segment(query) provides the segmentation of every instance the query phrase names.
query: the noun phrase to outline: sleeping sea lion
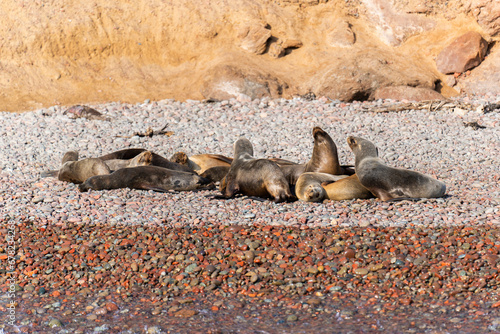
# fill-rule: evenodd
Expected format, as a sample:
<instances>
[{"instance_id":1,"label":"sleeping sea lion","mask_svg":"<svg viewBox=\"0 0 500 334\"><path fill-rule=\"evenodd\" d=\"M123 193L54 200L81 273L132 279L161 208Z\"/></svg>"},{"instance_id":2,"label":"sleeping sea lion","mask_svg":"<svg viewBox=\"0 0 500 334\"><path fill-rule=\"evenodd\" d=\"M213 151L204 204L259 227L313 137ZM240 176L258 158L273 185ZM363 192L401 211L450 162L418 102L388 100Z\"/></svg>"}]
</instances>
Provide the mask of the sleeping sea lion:
<instances>
[{"instance_id":1,"label":"sleeping sea lion","mask_svg":"<svg viewBox=\"0 0 500 334\"><path fill-rule=\"evenodd\" d=\"M165 192L170 190L181 191L186 191L206 188L210 187L211 183L208 179L202 177L194 173L190 173L172 170L156 166L140 166L120 169L108 175L100 175L91 177L83 183L79 185L79 191L84 192L90 190L106 190L124 188L147 190L152 190L161 192Z\"/></svg>"},{"instance_id":2,"label":"sleeping sea lion","mask_svg":"<svg viewBox=\"0 0 500 334\"><path fill-rule=\"evenodd\" d=\"M239 193L246 195L266 198L271 197L275 202L292 201L294 197L290 190L289 185L283 173L280 168L275 162L265 159L257 159L253 157L253 147L249 140L245 138L239 138L234 145L234 159L227 174L220 184L220 190L226 198L230 198Z\"/></svg>"},{"instance_id":3,"label":"sleeping sea lion","mask_svg":"<svg viewBox=\"0 0 500 334\"><path fill-rule=\"evenodd\" d=\"M333 200L340 200L361 199L372 198L373 196L366 188L362 186L356 174L350 176L344 175L334 175L323 173L303 173L297 181L295 188L296 196L301 200L309 202L319 202L326 199Z\"/></svg>"},{"instance_id":4,"label":"sleeping sea lion","mask_svg":"<svg viewBox=\"0 0 500 334\"><path fill-rule=\"evenodd\" d=\"M424 174L414 171L398 168L390 167L384 164L378 156L378 150L372 142L362 138L350 136L347 140L349 146L355 155L355 167L356 173L362 185L377 197L385 201L393 199L416 198L430 198L441 197L445 194L446 188L444 183Z\"/></svg>"}]
</instances>

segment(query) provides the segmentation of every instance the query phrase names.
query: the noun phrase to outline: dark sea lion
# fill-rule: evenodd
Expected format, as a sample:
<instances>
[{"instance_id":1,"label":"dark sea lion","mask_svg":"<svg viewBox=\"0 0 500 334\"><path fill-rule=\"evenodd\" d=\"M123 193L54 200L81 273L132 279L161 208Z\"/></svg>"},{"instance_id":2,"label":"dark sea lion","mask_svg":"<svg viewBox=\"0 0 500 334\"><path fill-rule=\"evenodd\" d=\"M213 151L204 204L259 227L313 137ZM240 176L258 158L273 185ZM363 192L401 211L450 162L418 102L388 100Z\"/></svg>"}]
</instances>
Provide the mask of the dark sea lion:
<instances>
[{"instance_id":1,"label":"dark sea lion","mask_svg":"<svg viewBox=\"0 0 500 334\"><path fill-rule=\"evenodd\" d=\"M209 187L211 183L208 179L202 177L194 173L189 173L167 169L162 167L154 166L140 166L120 169L108 175L101 175L92 177L88 179L83 183L79 185L79 190L83 192L90 190L106 190L124 188L147 190L152 190L161 192L165 192L170 190L181 191L187 191L205 188Z\"/></svg>"},{"instance_id":2,"label":"dark sea lion","mask_svg":"<svg viewBox=\"0 0 500 334\"><path fill-rule=\"evenodd\" d=\"M187 166L172 162L165 158L153 152L152 151L152 156L151 165L165 168L173 170L182 171L191 173L195 172ZM140 148L132 148L130 149L125 149L117 151L104 155L99 158L105 161L109 160L118 159L130 159L147 150Z\"/></svg>"},{"instance_id":3,"label":"dark sea lion","mask_svg":"<svg viewBox=\"0 0 500 334\"><path fill-rule=\"evenodd\" d=\"M178 163L187 166L196 172L200 175L208 169L214 167L222 166L229 167L231 164L233 159L219 154L200 154L196 155L188 156L183 152L176 152L170 159L170 161Z\"/></svg>"},{"instance_id":4,"label":"dark sea lion","mask_svg":"<svg viewBox=\"0 0 500 334\"><path fill-rule=\"evenodd\" d=\"M337 148L333 140L325 131L318 127L313 128L314 145L312 155L310 161L304 164L290 165L280 165L281 168L290 184L295 184L302 173L309 172L314 172L325 173L335 175L352 174L354 173L347 168L340 165L338 157Z\"/></svg>"},{"instance_id":5,"label":"dark sea lion","mask_svg":"<svg viewBox=\"0 0 500 334\"><path fill-rule=\"evenodd\" d=\"M219 182L226 176L229 171L230 167L222 166L217 166L209 168L199 175L201 176L211 180L213 182Z\"/></svg>"},{"instance_id":6,"label":"dark sea lion","mask_svg":"<svg viewBox=\"0 0 500 334\"><path fill-rule=\"evenodd\" d=\"M362 185L377 197L385 201L388 200L402 198L432 198L445 196L446 188L444 183L424 174L414 171L398 168L390 167L384 164L378 156L378 151L375 145L371 142L362 138L350 136L347 140L349 146L355 155L355 165L356 173Z\"/></svg>"},{"instance_id":7,"label":"dark sea lion","mask_svg":"<svg viewBox=\"0 0 500 334\"><path fill-rule=\"evenodd\" d=\"M291 201L295 198L291 192L287 181L279 166L275 162L265 159L257 159L253 157L253 147L249 140L245 138L239 138L234 145L234 158L226 177L221 181L220 188L221 192L226 198L230 198L238 193L249 196L253 196L265 198L273 198L275 202Z\"/></svg>"}]
</instances>

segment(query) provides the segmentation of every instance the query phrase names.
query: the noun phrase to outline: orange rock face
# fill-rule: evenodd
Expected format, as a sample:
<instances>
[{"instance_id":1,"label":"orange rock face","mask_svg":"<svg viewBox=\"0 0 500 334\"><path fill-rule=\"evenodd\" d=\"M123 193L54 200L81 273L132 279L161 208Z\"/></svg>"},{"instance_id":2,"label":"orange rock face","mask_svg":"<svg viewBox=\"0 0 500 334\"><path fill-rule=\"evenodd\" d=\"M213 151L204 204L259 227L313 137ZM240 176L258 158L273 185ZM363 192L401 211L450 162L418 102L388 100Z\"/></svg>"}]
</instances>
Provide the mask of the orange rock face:
<instances>
[{"instance_id":1,"label":"orange rock face","mask_svg":"<svg viewBox=\"0 0 500 334\"><path fill-rule=\"evenodd\" d=\"M436 89L436 82L446 82L446 76L436 70L435 57L452 41L469 31L478 31L489 43L500 39L496 28L498 22L497 1L459 0L453 2L421 0L398 2L387 0L364 0L342 1L311 0L275 1L262 0L170 1L145 0L91 1L77 0L63 3L55 0L35 1L1 0L0 5L0 111L21 111L56 105L70 105L112 101L134 102L167 99L250 99L264 96L289 98L309 93L341 100L368 99L379 88L389 86L406 86ZM460 85L461 76L457 85L466 93L469 85ZM480 65L466 78L473 78ZM498 50L492 49L489 57Z\"/></svg>"}]
</instances>

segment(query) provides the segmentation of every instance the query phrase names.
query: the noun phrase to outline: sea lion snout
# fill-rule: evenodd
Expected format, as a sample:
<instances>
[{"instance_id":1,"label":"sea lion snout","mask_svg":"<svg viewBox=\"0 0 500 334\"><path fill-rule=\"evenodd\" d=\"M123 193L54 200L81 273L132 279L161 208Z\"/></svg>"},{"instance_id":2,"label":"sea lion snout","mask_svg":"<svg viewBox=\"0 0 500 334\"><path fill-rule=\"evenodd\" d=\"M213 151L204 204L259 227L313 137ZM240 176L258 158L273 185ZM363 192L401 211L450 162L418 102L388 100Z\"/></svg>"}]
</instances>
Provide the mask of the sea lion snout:
<instances>
[{"instance_id":1,"label":"sea lion snout","mask_svg":"<svg viewBox=\"0 0 500 334\"><path fill-rule=\"evenodd\" d=\"M350 136L347 138L347 142L348 144L351 148L357 144L356 138L352 136Z\"/></svg>"}]
</instances>

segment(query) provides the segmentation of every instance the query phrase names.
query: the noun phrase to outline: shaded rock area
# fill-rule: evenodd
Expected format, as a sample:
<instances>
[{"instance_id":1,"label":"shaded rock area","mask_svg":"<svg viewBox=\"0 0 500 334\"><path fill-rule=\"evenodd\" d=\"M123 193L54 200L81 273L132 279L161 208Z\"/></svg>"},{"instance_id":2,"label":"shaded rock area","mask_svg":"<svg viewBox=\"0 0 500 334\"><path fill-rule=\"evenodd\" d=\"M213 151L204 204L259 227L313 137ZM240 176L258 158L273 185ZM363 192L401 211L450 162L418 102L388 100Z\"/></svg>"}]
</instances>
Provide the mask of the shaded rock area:
<instances>
[{"instance_id":1,"label":"shaded rock area","mask_svg":"<svg viewBox=\"0 0 500 334\"><path fill-rule=\"evenodd\" d=\"M496 84L481 81L481 90L475 89L472 81L482 66L478 63L474 69L458 69L458 73L471 70L471 74L461 75L451 80L436 67L436 60L441 51L462 35L471 32L479 33L490 46L491 57L500 51L492 47L500 38L500 6L498 1L476 0L437 1L421 0L394 1L388 0L310 1L221 0L210 2L137 0L133 2L89 1L79 0L62 4L56 0L38 1L4 0L0 4L0 111L22 111L53 105L69 105L111 101L133 102L171 98L178 100L226 99L232 97L255 98L264 96L290 98L312 92L318 97L325 96L346 101L368 99L377 89L389 86L405 86L437 89L435 82L446 83L440 92L447 97L457 94L472 94L495 88ZM220 70L224 64L232 69Z\"/></svg>"},{"instance_id":2,"label":"shaded rock area","mask_svg":"<svg viewBox=\"0 0 500 334\"><path fill-rule=\"evenodd\" d=\"M380 88L375 91L372 96L373 99L385 99L402 100L417 101L417 102L429 100L445 100L444 96L434 90L427 88L423 88L404 86L395 86L393 87L386 87Z\"/></svg>"}]
</instances>

